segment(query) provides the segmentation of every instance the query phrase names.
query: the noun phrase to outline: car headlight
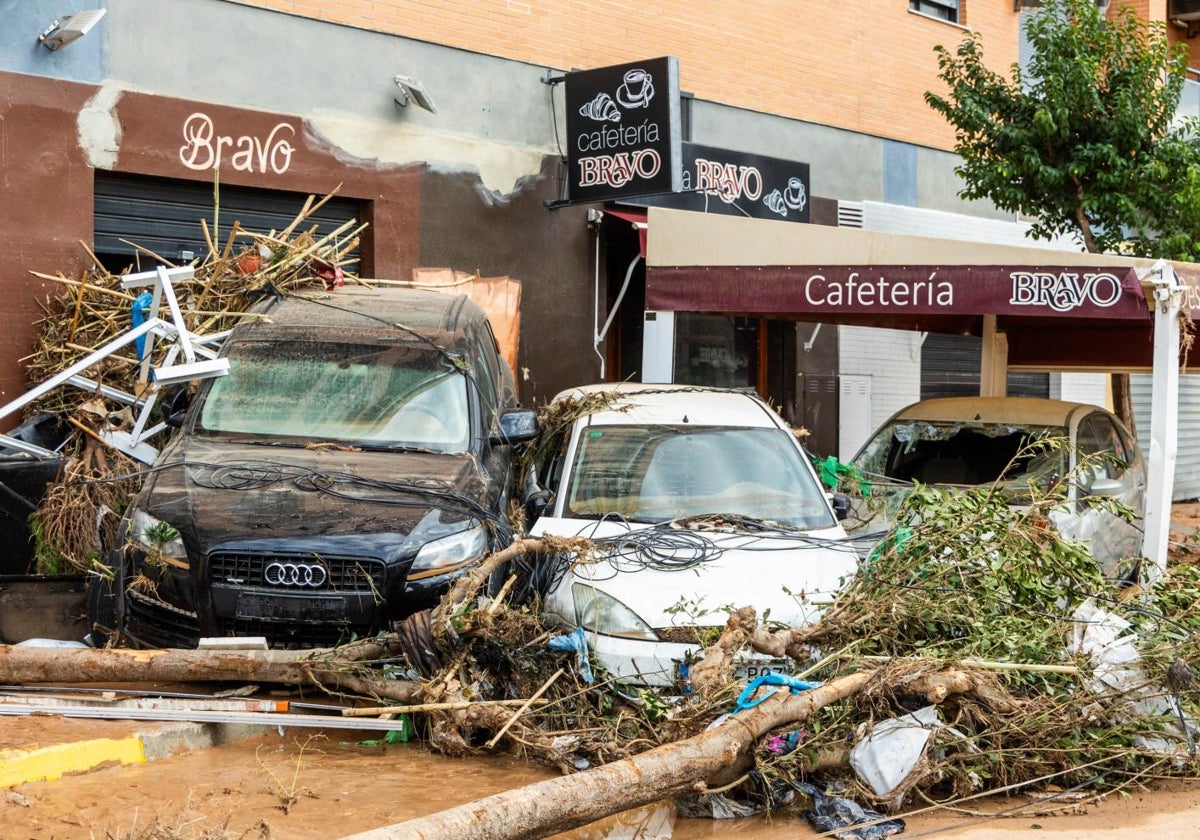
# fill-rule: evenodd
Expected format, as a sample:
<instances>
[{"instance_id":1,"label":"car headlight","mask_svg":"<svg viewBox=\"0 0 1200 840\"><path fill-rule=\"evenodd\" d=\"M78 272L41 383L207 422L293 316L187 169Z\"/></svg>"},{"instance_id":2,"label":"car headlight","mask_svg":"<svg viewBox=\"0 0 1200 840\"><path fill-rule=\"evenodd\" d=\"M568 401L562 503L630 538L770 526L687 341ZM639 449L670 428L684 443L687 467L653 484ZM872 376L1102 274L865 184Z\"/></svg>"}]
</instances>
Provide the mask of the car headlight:
<instances>
[{"instance_id":1,"label":"car headlight","mask_svg":"<svg viewBox=\"0 0 1200 840\"><path fill-rule=\"evenodd\" d=\"M408 576L410 580L447 573L461 567L477 562L486 554L488 546L487 532L484 526L474 528L426 543L418 552Z\"/></svg>"},{"instance_id":2,"label":"car headlight","mask_svg":"<svg viewBox=\"0 0 1200 840\"><path fill-rule=\"evenodd\" d=\"M146 553L148 559L152 561L156 560L187 568L188 563L186 552L180 532L168 523L153 516L140 509L136 509L131 514L129 535L132 541Z\"/></svg>"},{"instance_id":3,"label":"car headlight","mask_svg":"<svg viewBox=\"0 0 1200 840\"><path fill-rule=\"evenodd\" d=\"M650 641L658 641L658 636L649 625L627 606L609 595L588 584L576 582L572 587L577 623L589 631L626 638Z\"/></svg>"}]
</instances>

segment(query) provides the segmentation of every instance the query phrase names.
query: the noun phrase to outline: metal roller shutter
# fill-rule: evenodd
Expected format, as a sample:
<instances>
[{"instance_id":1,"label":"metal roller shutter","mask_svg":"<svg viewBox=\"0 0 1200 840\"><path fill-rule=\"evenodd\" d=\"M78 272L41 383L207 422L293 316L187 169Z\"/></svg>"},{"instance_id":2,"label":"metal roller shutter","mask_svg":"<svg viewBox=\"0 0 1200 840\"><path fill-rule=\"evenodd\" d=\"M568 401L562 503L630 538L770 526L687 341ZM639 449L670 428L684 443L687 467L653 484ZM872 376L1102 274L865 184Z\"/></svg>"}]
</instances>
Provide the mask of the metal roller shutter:
<instances>
[{"instance_id":1,"label":"metal roller shutter","mask_svg":"<svg viewBox=\"0 0 1200 840\"><path fill-rule=\"evenodd\" d=\"M981 341L978 337L929 333L926 337L921 352L921 399L956 396L978 396L980 387ZM1009 372L1006 392L1011 396L1049 397L1049 373Z\"/></svg>"},{"instance_id":2,"label":"metal roller shutter","mask_svg":"<svg viewBox=\"0 0 1200 840\"><path fill-rule=\"evenodd\" d=\"M307 198L307 194L263 190L233 186L220 186L219 230L214 233L214 199L212 185L205 183L101 171L95 172L94 226L94 251L109 270L120 271L132 262L136 251L134 244L175 262L185 262L193 256L202 258L208 251L200 221L204 218L218 247L222 247L235 220L244 229L259 233L283 229L293 221ZM360 202L335 197L327 202L303 224L306 229L316 226L318 234L330 232L348 220L359 220Z\"/></svg>"},{"instance_id":3,"label":"metal roller shutter","mask_svg":"<svg viewBox=\"0 0 1200 840\"><path fill-rule=\"evenodd\" d=\"M1181 374L1179 378L1178 407L1177 459L1174 480L1173 501L1200 499L1200 374ZM1147 374L1130 374L1131 400L1133 407L1136 430L1143 457L1148 457L1150 448L1151 408L1153 378Z\"/></svg>"}]
</instances>

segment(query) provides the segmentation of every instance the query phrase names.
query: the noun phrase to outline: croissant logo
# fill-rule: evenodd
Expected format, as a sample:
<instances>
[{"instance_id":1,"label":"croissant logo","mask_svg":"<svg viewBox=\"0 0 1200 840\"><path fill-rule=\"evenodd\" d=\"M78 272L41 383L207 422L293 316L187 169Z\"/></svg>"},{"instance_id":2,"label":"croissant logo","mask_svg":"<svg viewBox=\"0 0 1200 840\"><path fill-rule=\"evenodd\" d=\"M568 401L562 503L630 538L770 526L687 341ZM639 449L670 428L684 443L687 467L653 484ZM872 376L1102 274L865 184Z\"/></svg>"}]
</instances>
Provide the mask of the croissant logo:
<instances>
[{"instance_id":1,"label":"croissant logo","mask_svg":"<svg viewBox=\"0 0 1200 840\"><path fill-rule=\"evenodd\" d=\"M601 92L592 100L579 109L580 115L598 121L621 122L621 114L615 102L607 93Z\"/></svg>"}]
</instances>

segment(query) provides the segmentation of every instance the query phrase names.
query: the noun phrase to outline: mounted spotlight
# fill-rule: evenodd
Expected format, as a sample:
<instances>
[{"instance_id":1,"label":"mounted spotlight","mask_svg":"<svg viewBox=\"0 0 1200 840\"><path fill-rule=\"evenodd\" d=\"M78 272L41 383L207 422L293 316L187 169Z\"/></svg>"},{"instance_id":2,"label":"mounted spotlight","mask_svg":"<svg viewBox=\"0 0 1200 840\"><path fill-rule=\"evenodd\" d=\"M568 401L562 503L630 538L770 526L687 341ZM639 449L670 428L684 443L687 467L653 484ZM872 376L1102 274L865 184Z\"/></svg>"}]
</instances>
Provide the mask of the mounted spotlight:
<instances>
[{"instance_id":1,"label":"mounted spotlight","mask_svg":"<svg viewBox=\"0 0 1200 840\"><path fill-rule=\"evenodd\" d=\"M395 75L394 81L400 91L394 100L398 106L407 107L410 102L415 102L418 106L436 114L436 107L422 83L417 79L403 75Z\"/></svg>"},{"instance_id":2,"label":"mounted spotlight","mask_svg":"<svg viewBox=\"0 0 1200 840\"><path fill-rule=\"evenodd\" d=\"M39 35L38 39L48 50L55 51L66 46L81 37L87 34L106 13L106 9L80 11L57 19Z\"/></svg>"}]
</instances>

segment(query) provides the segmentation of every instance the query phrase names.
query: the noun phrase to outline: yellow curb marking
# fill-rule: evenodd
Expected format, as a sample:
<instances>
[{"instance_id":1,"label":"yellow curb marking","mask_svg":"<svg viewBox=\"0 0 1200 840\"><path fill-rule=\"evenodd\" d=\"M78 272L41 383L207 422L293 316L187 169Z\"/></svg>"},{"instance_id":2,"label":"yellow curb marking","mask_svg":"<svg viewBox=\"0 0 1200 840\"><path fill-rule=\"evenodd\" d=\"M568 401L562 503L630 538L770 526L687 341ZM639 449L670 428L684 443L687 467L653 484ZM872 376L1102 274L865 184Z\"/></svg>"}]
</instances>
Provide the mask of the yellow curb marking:
<instances>
[{"instance_id":1,"label":"yellow curb marking","mask_svg":"<svg viewBox=\"0 0 1200 840\"><path fill-rule=\"evenodd\" d=\"M51 781L59 778L66 773L84 771L108 762L118 762L122 764L145 764L146 759L142 741L139 735L121 739L97 739L75 743L57 745L30 750L0 750L0 788L35 781Z\"/></svg>"}]
</instances>

